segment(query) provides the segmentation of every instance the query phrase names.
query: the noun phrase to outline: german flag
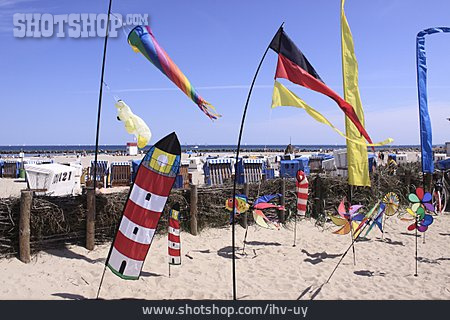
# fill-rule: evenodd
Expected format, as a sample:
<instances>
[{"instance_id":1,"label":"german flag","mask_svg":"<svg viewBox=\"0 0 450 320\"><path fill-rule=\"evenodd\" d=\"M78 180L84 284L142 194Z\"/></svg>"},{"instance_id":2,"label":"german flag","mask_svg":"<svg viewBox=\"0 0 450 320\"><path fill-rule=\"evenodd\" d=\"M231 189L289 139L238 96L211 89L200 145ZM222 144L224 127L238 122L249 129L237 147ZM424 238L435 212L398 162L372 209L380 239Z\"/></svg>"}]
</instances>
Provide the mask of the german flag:
<instances>
[{"instance_id":1,"label":"german flag","mask_svg":"<svg viewBox=\"0 0 450 320\"><path fill-rule=\"evenodd\" d=\"M371 144L372 141L355 112L353 106L348 103L324 83L314 68L295 44L287 35L281 27L271 41L270 48L278 54L278 60L275 78L283 78L312 90L323 94L329 97L335 101L345 114L354 124L364 138Z\"/></svg>"}]
</instances>

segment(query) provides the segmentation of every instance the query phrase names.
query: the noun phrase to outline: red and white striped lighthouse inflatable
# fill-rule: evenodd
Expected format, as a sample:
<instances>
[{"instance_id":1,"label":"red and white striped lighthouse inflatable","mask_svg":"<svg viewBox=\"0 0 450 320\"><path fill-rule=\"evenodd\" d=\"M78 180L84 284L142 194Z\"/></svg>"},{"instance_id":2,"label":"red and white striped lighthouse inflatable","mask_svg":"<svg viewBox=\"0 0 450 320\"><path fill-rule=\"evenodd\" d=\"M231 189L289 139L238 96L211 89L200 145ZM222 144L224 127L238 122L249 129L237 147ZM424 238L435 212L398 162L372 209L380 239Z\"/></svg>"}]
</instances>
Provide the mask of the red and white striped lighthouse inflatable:
<instances>
[{"instance_id":1,"label":"red and white striped lighthouse inflatable","mask_svg":"<svg viewBox=\"0 0 450 320\"><path fill-rule=\"evenodd\" d=\"M180 231L180 222L179 218L180 210L178 203L176 203L172 208L170 212L169 218L168 237L168 246L169 264L174 265L181 265L181 254Z\"/></svg>"},{"instance_id":2,"label":"red and white striped lighthouse inflatable","mask_svg":"<svg viewBox=\"0 0 450 320\"><path fill-rule=\"evenodd\" d=\"M138 279L157 227L160 217L177 175L180 167L181 149L176 133L172 133L159 141L150 149L142 160L125 206L121 222L108 258L106 264L113 273L124 279Z\"/></svg>"},{"instance_id":3,"label":"red and white striped lighthouse inflatable","mask_svg":"<svg viewBox=\"0 0 450 320\"><path fill-rule=\"evenodd\" d=\"M308 182L307 178L305 174L302 170L298 170L296 176L296 182L297 204L297 214L303 216L307 215L306 214L308 195Z\"/></svg>"}]
</instances>

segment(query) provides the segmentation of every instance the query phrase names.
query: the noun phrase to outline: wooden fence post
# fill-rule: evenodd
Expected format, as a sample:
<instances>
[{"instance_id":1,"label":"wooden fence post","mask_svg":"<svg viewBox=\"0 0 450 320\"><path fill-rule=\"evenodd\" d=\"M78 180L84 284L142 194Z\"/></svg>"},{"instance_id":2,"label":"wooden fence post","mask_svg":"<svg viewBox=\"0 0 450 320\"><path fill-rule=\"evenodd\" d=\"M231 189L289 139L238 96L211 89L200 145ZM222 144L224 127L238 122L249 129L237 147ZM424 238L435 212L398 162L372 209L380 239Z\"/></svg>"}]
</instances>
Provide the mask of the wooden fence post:
<instances>
[{"instance_id":1,"label":"wooden fence post","mask_svg":"<svg viewBox=\"0 0 450 320\"><path fill-rule=\"evenodd\" d=\"M409 169L408 168L405 172L405 182L406 186L407 194L411 193L410 187L411 185L411 170Z\"/></svg>"},{"instance_id":2,"label":"wooden fence post","mask_svg":"<svg viewBox=\"0 0 450 320\"><path fill-rule=\"evenodd\" d=\"M197 223L197 206L198 198L197 185L193 184L190 184L190 228L191 234L195 236L198 234Z\"/></svg>"},{"instance_id":3,"label":"wooden fence post","mask_svg":"<svg viewBox=\"0 0 450 320\"><path fill-rule=\"evenodd\" d=\"M280 201L281 206L285 207L286 203L285 194L286 185L285 182L286 182L284 176L281 181L281 197ZM285 221L285 210L279 210L279 218L281 223L284 223Z\"/></svg>"},{"instance_id":4,"label":"wooden fence post","mask_svg":"<svg viewBox=\"0 0 450 320\"><path fill-rule=\"evenodd\" d=\"M426 193L427 192L432 192L432 174L430 173L424 173L423 176L423 187Z\"/></svg>"},{"instance_id":5,"label":"wooden fence post","mask_svg":"<svg viewBox=\"0 0 450 320\"><path fill-rule=\"evenodd\" d=\"M322 212L323 191L322 180L319 174L317 174L314 180L314 189L313 208L314 208L313 212L315 213L316 217L320 217L320 216Z\"/></svg>"},{"instance_id":6,"label":"wooden fence post","mask_svg":"<svg viewBox=\"0 0 450 320\"><path fill-rule=\"evenodd\" d=\"M95 242L95 215L96 207L95 190L92 188L88 188L87 191L87 206L86 229L86 249L90 250L94 250Z\"/></svg>"},{"instance_id":7,"label":"wooden fence post","mask_svg":"<svg viewBox=\"0 0 450 320\"><path fill-rule=\"evenodd\" d=\"M243 214L242 226L243 228L247 228L248 222L248 212L244 213L246 214ZM248 200L249 192L249 185L248 183L244 183L243 188L243 192L247 198Z\"/></svg>"},{"instance_id":8,"label":"wooden fence post","mask_svg":"<svg viewBox=\"0 0 450 320\"><path fill-rule=\"evenodd\" d=\"M33 191L23 190L21 192L20 208L19 227L19 258L22 262L27 263L31 262L30 251L30 220L32 200Z\"/></svg>"}]
</instances>

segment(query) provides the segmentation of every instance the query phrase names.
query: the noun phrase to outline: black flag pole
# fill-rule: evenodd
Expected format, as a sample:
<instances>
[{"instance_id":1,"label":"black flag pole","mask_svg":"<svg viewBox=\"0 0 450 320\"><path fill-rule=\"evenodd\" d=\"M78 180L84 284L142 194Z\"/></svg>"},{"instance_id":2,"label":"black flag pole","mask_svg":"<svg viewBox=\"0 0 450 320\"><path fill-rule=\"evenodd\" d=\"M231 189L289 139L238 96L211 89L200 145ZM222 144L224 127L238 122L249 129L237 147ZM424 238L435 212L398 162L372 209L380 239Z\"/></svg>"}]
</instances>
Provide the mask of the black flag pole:
<instances>
[{"instance_id":1,"label":"black flag pole","mask_svg":"<svg viewBox=\"0 0 450 320\"><path fill-rule=\"evenodd\" d=\"M96 187L96 182L98 151L99 142L100 122L101 116L102 98L104 74L106 58L107 46L109 31L112 0L110 0L109 3L107 18L106 32L104 42L104 43L101 74L100 85L98 105L97 121L96 130L95 150L94 165L94 176L93 187L95 193ZM94 198L94 209L95 207L95 196Z\"/></svg>"},{"instance_id":2,"label":"black flag pole","mask_svg":"<svg viewBox=\"0 0 450 320\"><path fill-rule=\"evenodd\" d=\"M236 281L236 273L235 240L235 212L236 198L237 174L237 169L239 157L242 136L246 114L247 112L249 102L254 85L261 66L270 47L270 43L266 49L260 61L252 81L247 98L244 108L242 117L241 122L236 153L235 164L235 172L233 185L232 212L232 270L233 292L233 300L237 300ZM284 23L283 21L279 29L283 27Z\"/></svg>"},{"instance_id":3,"label":"black flag pole","mask_svg":"<svg viewBox=\"0 0 450 320\"><path fill-rule=\"evenodd\" d=\"M94 208L96 207L95 200L96 200L95 196L96 188L97 169L98 149L99 141L100 121L101 117L102 97L104 78L104 74L106 58L107 46L109 31L111 10L112 4L112 0L110 0L109 3L107 18L106 30L104 42L103 55L102 64L100 85L98 107L97 119L96 134L95 152L94 165L93 181L94 197ZM103 281L105 273L106 268L106 264L105 264L103 272L97 293L96 299L98 299ZM95 215L95 209L94 210Z\"/></svg>"}]
</instances>

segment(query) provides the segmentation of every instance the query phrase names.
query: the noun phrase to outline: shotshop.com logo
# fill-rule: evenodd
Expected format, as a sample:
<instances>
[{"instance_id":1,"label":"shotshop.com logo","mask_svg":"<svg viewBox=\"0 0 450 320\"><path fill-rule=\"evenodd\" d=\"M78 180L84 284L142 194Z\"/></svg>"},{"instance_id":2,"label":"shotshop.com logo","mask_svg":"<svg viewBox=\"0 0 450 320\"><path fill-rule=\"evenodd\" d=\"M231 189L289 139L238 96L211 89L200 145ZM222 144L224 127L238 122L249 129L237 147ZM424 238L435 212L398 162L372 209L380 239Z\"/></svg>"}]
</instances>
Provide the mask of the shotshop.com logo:
<instances>
[{"instance_id":1,"label":"shotshop.com logo","mask_svg":"<svg viewBox=\"0 0 450 320\"><path fill-rule=\"evenodd\" d=\"M13 15L13 22L14 26L13 33L14 37L23 38L49 38L55 36L59 38L67 37L74 38L82 38L105 37L107 25L107 14L84 13L60 14L56 15L45 13L17 13ZM118 37L118 29L126 26L149 25L148 14L128 14L124 17L120 14L115 13L110 16L110 24L108 37Z\"/></svg>"}]
</instances>

